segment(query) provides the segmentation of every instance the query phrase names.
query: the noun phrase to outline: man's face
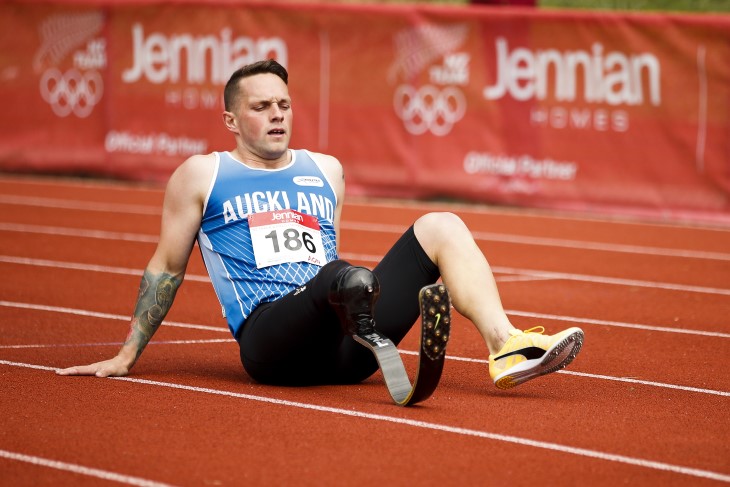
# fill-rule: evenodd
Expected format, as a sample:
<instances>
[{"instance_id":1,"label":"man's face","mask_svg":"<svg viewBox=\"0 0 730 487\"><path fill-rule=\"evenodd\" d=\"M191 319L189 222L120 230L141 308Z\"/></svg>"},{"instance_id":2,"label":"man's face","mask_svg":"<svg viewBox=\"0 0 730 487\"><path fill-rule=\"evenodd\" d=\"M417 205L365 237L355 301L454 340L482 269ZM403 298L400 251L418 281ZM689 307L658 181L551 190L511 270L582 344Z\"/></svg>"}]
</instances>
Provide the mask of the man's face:
<instances>
[{"instance_id":1,"label":"man's face","mask_svg":"<svg viewBox=\"0 0 730 487\"><path fill-rule=\"evenodd\" d=\"M239 81L239 96L237 105L232 113L245 150L256 156L266 160L273 160L282 157L288 149L291 134L293 115L291 108L291 101L286 83L276 75L267 73L248 77Z\"/></svg>"}]
</instances>

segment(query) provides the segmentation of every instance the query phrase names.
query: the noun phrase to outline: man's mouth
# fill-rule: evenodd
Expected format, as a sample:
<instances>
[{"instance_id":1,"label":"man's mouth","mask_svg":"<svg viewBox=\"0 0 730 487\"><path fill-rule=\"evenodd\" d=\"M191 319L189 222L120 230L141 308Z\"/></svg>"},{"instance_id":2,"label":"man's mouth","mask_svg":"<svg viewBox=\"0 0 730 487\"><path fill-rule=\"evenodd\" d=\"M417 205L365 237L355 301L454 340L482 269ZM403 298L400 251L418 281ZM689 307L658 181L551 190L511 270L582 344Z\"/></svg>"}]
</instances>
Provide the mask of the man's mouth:
<instances>
[{"instance_id":1,"label":"man's mouth","mask_svg":"<svg viewBox=\"0 0 730 487\"><path fill-rule=\"evenodd\" d=\"M276 128L278 129L273 129L268 132L268 134L273 135L283 135L286 133L284 129Z\"/></svg>"}]
</instances>

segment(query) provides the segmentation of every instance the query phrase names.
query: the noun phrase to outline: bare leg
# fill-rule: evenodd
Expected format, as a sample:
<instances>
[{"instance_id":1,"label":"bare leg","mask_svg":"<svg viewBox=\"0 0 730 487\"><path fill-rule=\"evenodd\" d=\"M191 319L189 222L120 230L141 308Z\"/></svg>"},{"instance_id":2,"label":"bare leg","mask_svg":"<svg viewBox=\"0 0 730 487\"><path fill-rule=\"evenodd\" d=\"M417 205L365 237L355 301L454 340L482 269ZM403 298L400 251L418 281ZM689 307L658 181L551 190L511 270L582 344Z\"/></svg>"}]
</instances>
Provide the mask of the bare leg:
<instances>
[{"instance_id":1,"label":"bare leg","mask_svg":"<svg viewBox=\"0 0 730 487\"><path fill-rule=\"evenodd\" d=\"M418 219L414 225L414 232L419 242L429 257L439 268L444 283L449 290L454 307L460 313L473 322L484 340L491 354L497 353L510 336L509 332L513 327L503 308L491 269L485 257L475 242L470 231L459 217L451 213L430 213Z\"/></svg>"}]
</instances>

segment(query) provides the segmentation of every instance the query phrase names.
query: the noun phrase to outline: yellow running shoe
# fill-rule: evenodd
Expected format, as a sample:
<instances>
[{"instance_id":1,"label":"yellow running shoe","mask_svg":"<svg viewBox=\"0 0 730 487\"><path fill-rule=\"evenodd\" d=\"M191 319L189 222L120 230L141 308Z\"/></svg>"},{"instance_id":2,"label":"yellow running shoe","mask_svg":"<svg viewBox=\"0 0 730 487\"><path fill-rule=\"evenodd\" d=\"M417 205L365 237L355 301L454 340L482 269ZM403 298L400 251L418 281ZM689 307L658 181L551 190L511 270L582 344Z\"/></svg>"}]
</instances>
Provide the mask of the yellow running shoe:
<instances>
[{"instance_id":1,"label":"yellow running shoe","mask_svg":"<svg viewBox=\"0 0 730 487\"><path fill-rule=\"evenodd\" d=\"M501 389L509 389L536 377L554 372L565 367L576 357L582 346L584 338L584 333L580 328L574 327L563 331L555 335L543 335L545 329L540 326L523 331L515 330L510 331L511 336L497 354L489 356L489 372L496 386Z\"/></svg>"}]
</instances>

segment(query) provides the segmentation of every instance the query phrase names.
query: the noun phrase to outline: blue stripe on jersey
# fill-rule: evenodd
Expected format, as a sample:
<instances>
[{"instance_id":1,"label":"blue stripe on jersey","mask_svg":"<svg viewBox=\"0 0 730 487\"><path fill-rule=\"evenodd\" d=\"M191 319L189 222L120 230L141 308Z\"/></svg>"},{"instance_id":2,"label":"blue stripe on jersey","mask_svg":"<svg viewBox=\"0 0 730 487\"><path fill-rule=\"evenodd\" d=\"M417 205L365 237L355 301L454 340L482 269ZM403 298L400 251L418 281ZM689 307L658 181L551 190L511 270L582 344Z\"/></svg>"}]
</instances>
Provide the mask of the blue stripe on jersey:
<instances>
[{"instance_id":1,"label":"blue stripe on jersey","mask_svg":"<svg viewBox=\"0 0 730 487\"><path fill-rule=\"evenodd\" d=\"M291 209L318 217L327 262L337 259L334 214L337 201L333 188L323 172L306 150L292 151L292 162L284 168L271 170L251 168L236 160L227 152L216 153L217 168L211 186L198 235L198 242L202 256L231 331L235 336L245 320L260 303L276 300L310 280L319 270L319 266L305 262L285 263L258 269L255 262L247 216L254 213L283 209Z\"/></svg>"}]
</instances>

